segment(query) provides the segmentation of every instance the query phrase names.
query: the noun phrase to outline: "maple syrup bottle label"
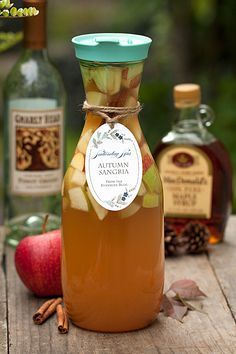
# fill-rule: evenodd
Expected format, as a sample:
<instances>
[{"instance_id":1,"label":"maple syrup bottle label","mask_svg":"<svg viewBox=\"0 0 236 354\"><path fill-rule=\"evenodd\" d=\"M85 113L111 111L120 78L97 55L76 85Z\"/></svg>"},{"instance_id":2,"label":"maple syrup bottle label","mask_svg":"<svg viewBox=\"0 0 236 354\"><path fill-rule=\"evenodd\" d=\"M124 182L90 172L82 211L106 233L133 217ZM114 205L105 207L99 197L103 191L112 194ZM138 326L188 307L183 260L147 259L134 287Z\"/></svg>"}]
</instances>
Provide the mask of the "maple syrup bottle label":
<instances>
[{"instance_id":1,"label":"maple syrup bottle label","mask_svg":"<svg viewBox=\"0 0 236 354\"><path fill-rule=\"evenodd\" d=\"M11 161L10 168L10 185L11 193L15 195L47 195L56 194L60 192L63 175L63 109L56 107L56 102L52 99L19 99L11 101L10 114L10 118L9 141Z\"/></svg>"},{"instance_id":2,"label":"maple syrup bottle label","mask_svg":"<svg viewBox=\"0 0 236 354\"><path fill-rule=\"evenodd\" d=\"M212 173L213 169L211 161L205 153L196 147L192 147L184 145L172 145L162 151L158 157L157 161L163 184L165 205L164 206L165 216L170 217L201 218L205 218L207 219L211 217L212 203L212 196L213 178Z\"/></svg>"},{"instance_id":3,"label":"maple syrup bottle label","mask_svg":"<svg viewBox=\"0 0 236 354\"><path fill-rule=\"evenodd\" d=\"M92 136L87 147L85 164L86 177L90 191L97 202L106 209L114 211L121 210L130 205L137 195L142 181L142 159L140 149L134 136L129 129L117 122L112 128L109 124L104 124L97 129Z\"/></svg>"}]
</instances>

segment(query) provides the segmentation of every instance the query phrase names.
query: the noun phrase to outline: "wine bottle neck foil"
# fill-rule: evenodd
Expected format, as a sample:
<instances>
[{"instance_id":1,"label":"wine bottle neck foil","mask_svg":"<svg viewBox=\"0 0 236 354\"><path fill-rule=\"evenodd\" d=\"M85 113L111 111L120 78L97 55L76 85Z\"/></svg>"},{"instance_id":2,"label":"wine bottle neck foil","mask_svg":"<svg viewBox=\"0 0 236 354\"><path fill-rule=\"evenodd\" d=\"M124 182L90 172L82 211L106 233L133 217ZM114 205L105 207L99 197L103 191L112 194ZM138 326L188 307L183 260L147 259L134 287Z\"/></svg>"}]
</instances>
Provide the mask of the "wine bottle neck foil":
<instances>
[{"instance_id":1,"label":"wine bottle neck foil","mask_svg":"<svg viewBox=\"0 0 236 354\"><path fill-rule=\"evenodd\" d=\"M39 11L39 15L35 16L24 18L24 47L35 50L45 49L47 46L47 30L46 32L47 22L46 14L47 6L47 2L44 0L23 0L23 7L36 7Z\"/></svg>"}]
</instances>

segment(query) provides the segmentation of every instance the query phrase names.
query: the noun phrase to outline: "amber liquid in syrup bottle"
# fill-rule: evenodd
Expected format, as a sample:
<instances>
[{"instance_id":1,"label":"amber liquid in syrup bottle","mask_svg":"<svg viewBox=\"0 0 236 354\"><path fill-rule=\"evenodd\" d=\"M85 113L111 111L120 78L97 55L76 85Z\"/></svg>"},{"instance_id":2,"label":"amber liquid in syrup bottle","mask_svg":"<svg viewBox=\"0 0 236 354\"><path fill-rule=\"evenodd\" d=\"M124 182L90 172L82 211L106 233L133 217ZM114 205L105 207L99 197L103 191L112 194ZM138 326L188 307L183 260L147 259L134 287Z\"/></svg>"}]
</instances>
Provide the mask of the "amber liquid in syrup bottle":
<instances>
[{"instance_id":1,"label":"amber liquid in syrup bottle","mask_svg":"<svg viewBox=\"0 0 236 354\"><path fill-rule=\"evenodd\" d=\"M231 211L232 195L232 168L228 153L223 144L206 129L212 123L214 115L210 107L200 104L201 93L199 85L189 84L182 84L174 87L174 100L175 106L179 111L178 117L174 123L171 130L161 141L156 148L154 154L162 179L164 191L165 205L165 237L166 255L172 255L180 253L193 253L206 250L208 242L214 244L223 240L226 223Z\"/></svg>"}]
</instances>

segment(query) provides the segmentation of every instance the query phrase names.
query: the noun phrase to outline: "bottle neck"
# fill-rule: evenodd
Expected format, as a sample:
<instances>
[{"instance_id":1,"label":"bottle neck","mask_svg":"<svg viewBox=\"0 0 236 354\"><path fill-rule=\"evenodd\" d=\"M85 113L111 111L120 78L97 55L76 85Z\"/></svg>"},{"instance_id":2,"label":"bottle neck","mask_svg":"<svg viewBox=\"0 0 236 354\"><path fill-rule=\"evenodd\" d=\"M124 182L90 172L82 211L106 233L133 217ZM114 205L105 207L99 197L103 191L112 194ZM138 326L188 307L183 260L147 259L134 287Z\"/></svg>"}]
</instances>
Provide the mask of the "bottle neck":
<instances>
[{"instance_id":1,"label":"bottle neck","mask_svg":"<svg viewBox=\"0 0 236 354\"><path fill-rule=\"evenodd\" d=\"M24 43L23 41L24 48L32 50L45 52L47 47L47 43L46 22L46 5L47 5L45 0L24 0L23 4L26 7L35 6L39 10L39 14L34 17L29 17L24 19Z\"/></svg>"},{"instance_id":2,"label":"bottle neck","mask_svg":"<svg viewBox=\"0 0 236 354\"><path fill-rule=\"evenodd\" d=\"M203 129L203 124L200 118L199 111L199 107L198 105L196 106L188 107L180 109L179 112L177 119L175 119L173 126L173 130L180 132L189 132Z\"/></svg>"},{"instance_id":3,"label":"bottle neck","mask_svg":"<svg viewBox=\"0 0 236 354\"><path fill-rule=\"evenodd\" d=\"M49 60L48 55L47 49L46 48L38 49L33 49L25 47L23 53L22 52L22 56L25 60L32 59L30 60L41 61L47 61Z\"/></svg>"},{"instance_id":4,"label":"bottle neck","mask_svg":"<svg viewBox=\"0 0 236 354\"><path fill-rule=\"evenodd\" d=\"M87 101L90 105L114 107L136 107L139 93L139 89L141 82L143 67L143 62L122 64L119 65L114 63L95 63L83 61L81 59L80 64L84 85L85 92Z\"/></svg>"}]
</instances>

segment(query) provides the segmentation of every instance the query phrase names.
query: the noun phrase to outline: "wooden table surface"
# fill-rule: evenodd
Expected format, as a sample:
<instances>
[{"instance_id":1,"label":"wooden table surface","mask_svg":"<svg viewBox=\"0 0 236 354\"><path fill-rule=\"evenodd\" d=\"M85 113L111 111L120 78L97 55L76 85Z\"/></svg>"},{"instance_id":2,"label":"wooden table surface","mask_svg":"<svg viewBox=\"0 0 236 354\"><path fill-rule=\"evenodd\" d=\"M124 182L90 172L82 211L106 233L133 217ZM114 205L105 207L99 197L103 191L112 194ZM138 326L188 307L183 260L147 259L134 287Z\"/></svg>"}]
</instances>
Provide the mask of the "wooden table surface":
<instances>
[{"instance_id":1,"label":"wooden table surface","mask_svg":"<svg viewBox=\"0 0 236 354\"><path fill-rule=\"evenodd\" d=\"M156 322L146 329L122 334L107 334L91 332L79 329L71 325L68 335L62 335L57 332L56 319L54 316L41 326L34 325L32 321L32 314L43 301L30 294L22 284L15 271L14 264L14 250L8 247L4 250L3 243L0 244L0 258L2 258L2 267L0 267L0 354L11 353L23 354L48 353L59 354L69 353L94 354L148 354L161 353L188 354L202 353L206 354L231 353L236 353L236 217L231 217L227 229L225 242L212 248L209 253L196 256L185 256L181 258L167 259L166 264L166 287L175 280L181 279L186 277L195 280L208 297L202 301L206 314L194 311L189 312L182 324L170 318L166 318L160 313Z\"/></svg>"}]
</instances>

